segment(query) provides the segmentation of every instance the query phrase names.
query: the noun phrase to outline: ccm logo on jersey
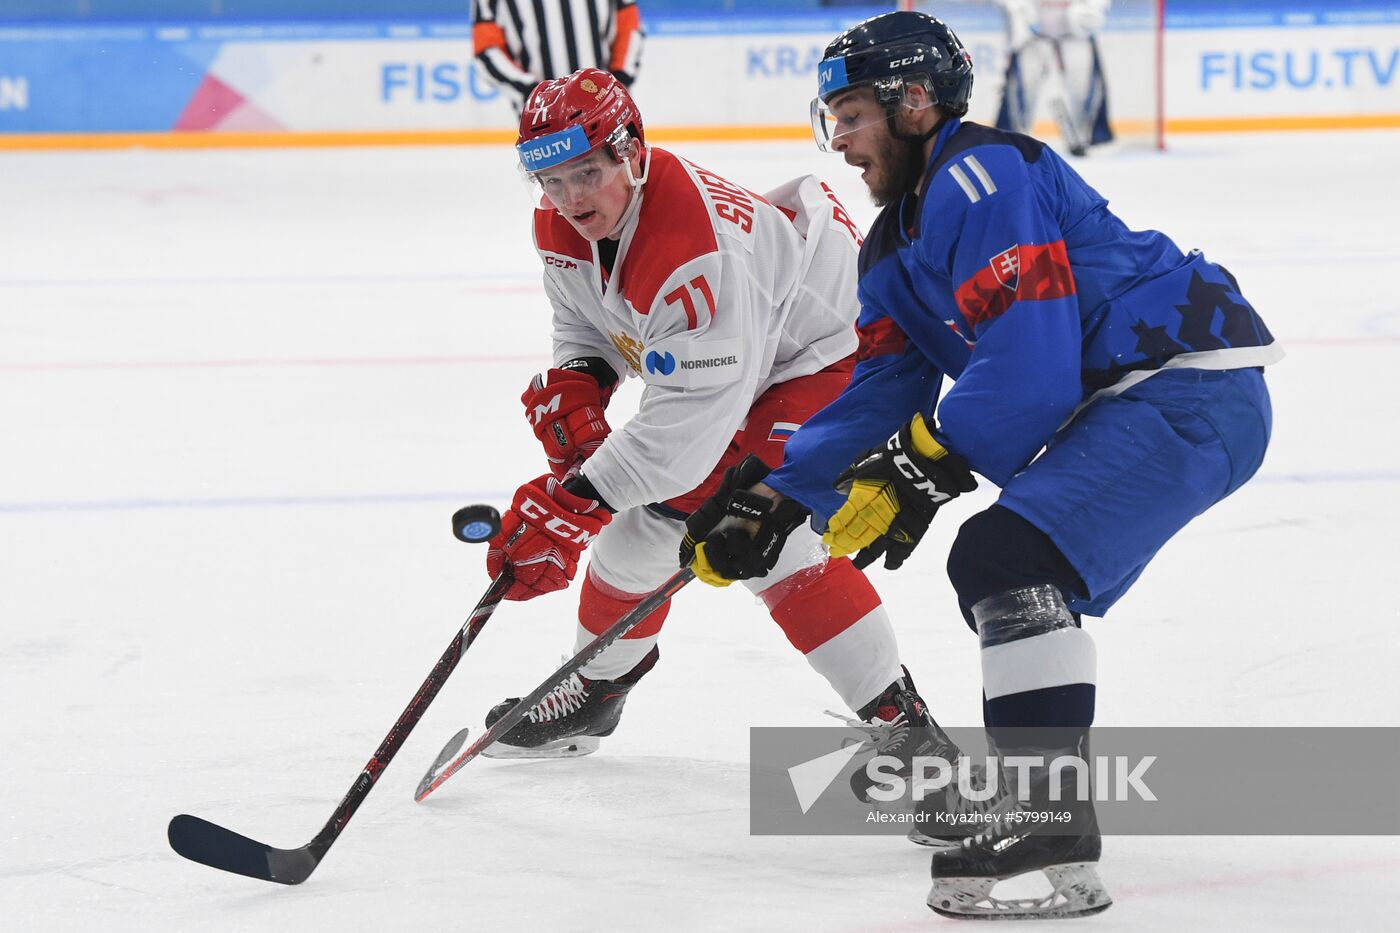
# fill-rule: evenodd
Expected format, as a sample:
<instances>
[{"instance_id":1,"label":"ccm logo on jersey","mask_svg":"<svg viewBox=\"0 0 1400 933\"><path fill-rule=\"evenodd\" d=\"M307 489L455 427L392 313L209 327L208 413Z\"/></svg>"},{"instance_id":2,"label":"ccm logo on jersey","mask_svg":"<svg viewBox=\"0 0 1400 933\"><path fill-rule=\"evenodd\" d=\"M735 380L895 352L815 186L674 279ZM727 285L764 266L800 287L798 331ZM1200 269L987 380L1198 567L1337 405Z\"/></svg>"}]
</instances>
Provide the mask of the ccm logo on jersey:
<instances>
[{"instance_id":1,"label":"ccm logo on jersey","mask_svg":"<svg viewBox=\"0 0 1400 933\"><path fill-rule=\"evenodd\" d=\"M571 260L556 256L550 255L544 257L544 261L546 265L556 267L565 270L575 269L579 268L577 263Z\"/></svg>"},{"instance_id":2,"label":"ccm logo on jersey","mask_svg":"<svg viewBox=\"0 0 1400 933\"><path fill-rule=\"evenodd\" d=\"M549 513L545 508L526 496L521 502L520 510L526 517L534 519L548 519L543 526L551 533L557 537L585 545L590 544L598 535L590 534L577 526Z\"/></svg>"}]
</instances>

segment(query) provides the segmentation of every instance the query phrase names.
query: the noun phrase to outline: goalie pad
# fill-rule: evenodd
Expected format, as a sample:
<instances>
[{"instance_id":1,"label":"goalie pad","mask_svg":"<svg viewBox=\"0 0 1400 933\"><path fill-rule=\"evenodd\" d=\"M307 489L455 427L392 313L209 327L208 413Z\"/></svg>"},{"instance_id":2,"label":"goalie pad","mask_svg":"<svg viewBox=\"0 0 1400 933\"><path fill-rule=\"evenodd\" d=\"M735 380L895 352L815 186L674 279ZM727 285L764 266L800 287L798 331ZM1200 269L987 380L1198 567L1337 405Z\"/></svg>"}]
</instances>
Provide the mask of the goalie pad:
<instances>
[{"instance_id":1,"label":"goalie pad","mask_svg":"<svg viewBox=\"0 0 1400 933\"><path fill-rule=\"evenodd\" d=\"M1091 37L1061 40L1038 38L1010 51L1001 103L996 120L997 129L1029 135L1033 130L1037 104L1042 91L1049 93L1053 114L1067 143L1075 151L1112 141L1114 137L1109 123L1107 87L1097 40Z\"/></svg>"}]
</instances>

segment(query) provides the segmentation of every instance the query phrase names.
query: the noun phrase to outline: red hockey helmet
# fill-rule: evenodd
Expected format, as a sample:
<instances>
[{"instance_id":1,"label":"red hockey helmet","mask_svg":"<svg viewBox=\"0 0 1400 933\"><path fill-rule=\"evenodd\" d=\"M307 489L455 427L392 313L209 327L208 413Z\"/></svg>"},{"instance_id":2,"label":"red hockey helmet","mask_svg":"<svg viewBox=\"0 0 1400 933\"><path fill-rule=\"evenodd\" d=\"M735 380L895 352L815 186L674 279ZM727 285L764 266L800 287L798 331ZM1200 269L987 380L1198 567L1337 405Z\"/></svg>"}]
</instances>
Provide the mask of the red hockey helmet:
<instances>
[{"instance_id":1,"label":"red hockey helmet","mask_svg":"<svg viewBox=\"0 0 1400 933\"><path fill-rule=\"evenodd\" d=\"M625 87L610 73L589 67L564 77L543 82L535 87L524 105L516 146L523 170L532 173L559 165L604 146L617 161L625 161L631 151L631 139L644 144L642 120L639 110Z\"/></svg>"}]
</instances>

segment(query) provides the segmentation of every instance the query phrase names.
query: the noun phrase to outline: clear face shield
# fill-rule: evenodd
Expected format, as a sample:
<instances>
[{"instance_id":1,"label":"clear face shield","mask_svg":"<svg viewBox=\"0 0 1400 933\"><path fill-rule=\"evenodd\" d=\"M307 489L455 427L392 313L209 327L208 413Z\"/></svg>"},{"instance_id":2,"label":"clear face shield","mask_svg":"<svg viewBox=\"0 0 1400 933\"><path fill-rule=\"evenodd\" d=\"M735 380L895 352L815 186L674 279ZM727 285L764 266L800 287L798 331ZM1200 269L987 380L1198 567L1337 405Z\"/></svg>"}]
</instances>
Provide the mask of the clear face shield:
<instances>
[{"instance_id":1,"label":"clear face shield","mask_svg":"<svg viewBox=\"0 0 1400 933\"><path fill-rule=\"evenodd\" d=\"M571 127L565 131L518 146L521 157L520 169L529 189L532 204L539 209L559 210L581 202L612 186L624 173L630 185L638 188L645 180L645 172L640 179L632 174L630 159L638 142L622 127L615 131L605 143L591 150L587 149L587 138L580 127ZM573 155L580 149L584 150L581 155Z\"/></svg>"},{"instance_id":2,"label":"clear face shield","mask_svg":"<svg viewBox=\"0 0 1400 933\"><path fill-rule=\"evenodd\" d=\"M834 152L839 139L859 132L876 123L884 122L901 109L914 113L932 108L934 104L931 93L926 93L920 100L912 100L908 90L918 86L929 92L928 80L917 76L907 82L902 75L890 78L842 91L832 96L829 103L820 97L812 99L810 112L812 131L817 147L824 152Z\"/></svg>"}]
</instances>

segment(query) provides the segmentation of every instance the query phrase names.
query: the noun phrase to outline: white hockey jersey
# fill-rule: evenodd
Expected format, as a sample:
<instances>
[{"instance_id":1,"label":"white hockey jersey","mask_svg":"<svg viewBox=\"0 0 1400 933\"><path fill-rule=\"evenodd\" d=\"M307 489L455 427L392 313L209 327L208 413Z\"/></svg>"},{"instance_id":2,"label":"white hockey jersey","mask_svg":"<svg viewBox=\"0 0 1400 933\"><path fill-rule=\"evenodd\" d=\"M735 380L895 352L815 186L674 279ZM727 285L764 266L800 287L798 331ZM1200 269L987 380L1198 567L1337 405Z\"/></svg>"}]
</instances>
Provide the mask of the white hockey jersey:
<instances>
[{"instance_id":1,"label":"white hockey jersey","mask_svg":"<svg viewBox=\"0 0 1400 933\"><path fill-rule=\"evenodd\" d=\"M650 169L639 203L623 226L611 275L602 269L596 245L580 235L554 210L535 212L535 243L545 267L544 286L553 307L553 355L556 365L584 356L605 358L620 375L640 377L646 384L637 416L610 435L582 472L614 510L664 501L692 490L711 473L757 397L773 385L817 372L855 352L859 231L827 186L811 175L797 179L762 197L661 149L649 147Z\"/></svg>"}]
</instances>

